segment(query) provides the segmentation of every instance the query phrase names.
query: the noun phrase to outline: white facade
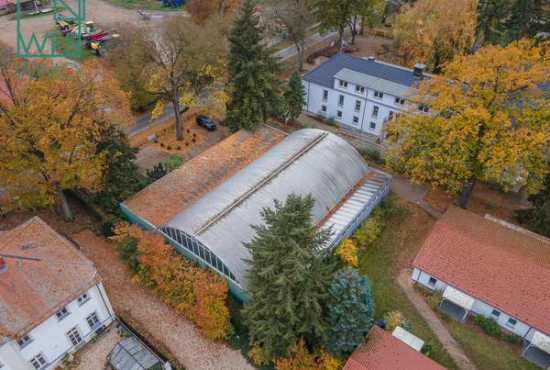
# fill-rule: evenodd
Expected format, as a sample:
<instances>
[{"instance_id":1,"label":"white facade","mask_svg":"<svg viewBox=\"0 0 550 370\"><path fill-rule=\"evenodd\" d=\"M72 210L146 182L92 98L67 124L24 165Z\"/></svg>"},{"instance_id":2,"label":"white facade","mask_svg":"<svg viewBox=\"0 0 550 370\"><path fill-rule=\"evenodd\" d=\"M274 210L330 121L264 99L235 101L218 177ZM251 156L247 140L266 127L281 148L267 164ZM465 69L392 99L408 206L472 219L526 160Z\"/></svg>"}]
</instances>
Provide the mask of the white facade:
<instances>
[{"instance_id":1,"label":"white facade","mask_svg":"<svg viewBox=\"0 0 550 370\"><path fill-rule=\"evenodd\" d=\"M504 331L515 334L525 340L530 342L537 330L527 324L522 322L518 319L489 305L473 296L475 300L471 312L477 315L480 314L486 317L494 319ZM439 290L444 291L449 285L425 272L415 268L412 275L413 282L417 283L430 290Z\"/></svg>"},{"instance_id":2,"label":"white facade","mask_svg":"<svg viewBox=\"0 0 550 370\"><path fill-rule=\"evenodd\" d=\"M0 344L0 358L1 370L31 370L40 369L49 370L54 368L63 358L65 354L74 352L93 337L98 329L111 323L114 319L114 313L101 282L84 292L77 298L65 306L67 313L59 319L55 314L44 321L25 335L31 340L23 346L18 345L18 340L10 340L6 338ZM70 331L74 332L72 342L69 335Z\"/></svg>"},{"instance_id":3,"label":"white facade","mask_svg":"<svg viewBox=\"0 0 550 370\"><path fill-rule=\"evenodd\" d=\"M305 102L304 110L308 112L334 118L337 123L363 132L382 137L382 128L386 121L404 113L406 108L406 99L371 89L345 81L335 79L332 89L309 81L303 81L305 96Z\"/></svg>"}]
</instances>

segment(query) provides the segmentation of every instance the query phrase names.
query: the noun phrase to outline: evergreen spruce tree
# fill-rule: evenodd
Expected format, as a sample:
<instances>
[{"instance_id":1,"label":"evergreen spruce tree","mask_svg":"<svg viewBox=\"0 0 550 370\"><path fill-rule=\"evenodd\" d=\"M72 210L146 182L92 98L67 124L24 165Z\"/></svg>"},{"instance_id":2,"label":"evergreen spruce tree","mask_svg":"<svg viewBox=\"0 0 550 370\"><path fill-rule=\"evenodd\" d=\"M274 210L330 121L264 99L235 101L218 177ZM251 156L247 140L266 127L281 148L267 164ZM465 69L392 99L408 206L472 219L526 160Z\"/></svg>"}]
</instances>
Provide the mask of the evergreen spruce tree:
<instances>
[{"instance_id":1,"label":"evergreen spruce tree","mask_svg":"<svg viewBox=\"0 0 550 370\"><path fill-rule=\"evenodd\" d=\"M373 324L374 312L371 283L367 278L363 276L355 269L346 266L335 274L330 291L330 296L328 304L328 320L329 326L328 333L325 344L326 349L336 356L352 352L356 346L360 344L364 339L364 335L369 331Z\"/></svg>"},{"instance_id":2,"label":"evergreen spruce tree","mask_svg":"<svg viewBox=\"0 0 550 370\"><path fill-rule=\"evenodd\" d=\"M226 123L233 132L243 128L252 130L264 123L269 116L280 113L282 103L281 98L281 83L277 75L280 69L277 62L266 48L263 41L263 32L258 19L254 14L253 2L249 0L244 4L240 17L235 21L234 27L229 37L230 44L228 94L230 99L227 105Z\"/></svg>"},{"instance_id":3,"label":"evergreen spruce tree","mask_svg":"<svg viewBox=\"0 0 550 370\"><path fill-rule=\"evenodd\" d=\"M326 230L318 232L311 219L314 202L312 196L289 195L284 204L275 200L275 209L264 209L261 214L265 224L253 227L257 234L247 247L252 255L248 277L248 287L252 300L245 305L243 313L245 323L248 327L251 344L256 348L258 357L265 363L288 355L288 348L302 336L313 341L319 341L323 337L326 327L322 311L323 302L327 299L334 269L332 260L320 258L320 249L327 242L330 232Z\"/></svg>"},{"instance_id":4,"label":"evergreen spruce tree","mask_svg":"<svg viewBox=\"0 0 550 370\"><path fill-rule=\"evenodd\" d=\"M291 122L292 122L298 118L302 111L302 108L304 104L304 89L302 83L300 74L296 71L291 77L288 82L285 92L284 96L286 107L286 119Z\"/></svg>"},{"instance_id":5,"label":"evergreen spruce tree","mask_svg":"<svg viewBox=\"0 0 550 370\"><path fill-rule=\"evenodd\" d=\"M94 201L98 203L107 211L113 213L117 212L119 203L143 188L146 181L144 176L138 172L138 168L135 162L138 149L131 146L125 134L116 127L109 125L102 130L101 135L101 140L98 144L97 149L97 154L107 152L107 161L104 173L104 185L101 191L95 194Z\"/></svg>"},{"instance_id":6,"label":"evergreen spruce tree","mask_svg":"<svg viewBox=\"0 0 550 370\"><path fill-rule=\"evenodd\" d=\"M550 175L547 175L543 189L537 194L529 196L529 200L533 206L531 209L518 211L517 218L519 221L531 230L547 237L550 237Z\"/></svg>"}]
</instances>

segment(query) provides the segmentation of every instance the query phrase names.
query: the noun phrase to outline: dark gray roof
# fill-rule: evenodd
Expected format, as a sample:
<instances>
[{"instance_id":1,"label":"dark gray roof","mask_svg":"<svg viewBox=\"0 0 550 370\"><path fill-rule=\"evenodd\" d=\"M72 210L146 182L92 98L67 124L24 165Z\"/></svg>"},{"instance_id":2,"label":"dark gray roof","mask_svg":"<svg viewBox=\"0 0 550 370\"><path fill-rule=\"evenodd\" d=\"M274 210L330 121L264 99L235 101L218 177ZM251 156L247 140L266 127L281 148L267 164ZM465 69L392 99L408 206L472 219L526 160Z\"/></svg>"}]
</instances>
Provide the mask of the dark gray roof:
<instances>
[{"instance_id":1,"label":"dark gray roof","mask_svg":"<svg viewBox=\"0 0 550 370\"><path fill-rule=\"evenodd\" d=\"M417 83L418 78L414 76L412 70L407 68L380 61L361 58L342 53L338 53L323 64L307 73L303 78L303 80L329 87L333 87L333 80L335 75L344 68L350 70L409 87Z\"/></svg>"}]
</instances>

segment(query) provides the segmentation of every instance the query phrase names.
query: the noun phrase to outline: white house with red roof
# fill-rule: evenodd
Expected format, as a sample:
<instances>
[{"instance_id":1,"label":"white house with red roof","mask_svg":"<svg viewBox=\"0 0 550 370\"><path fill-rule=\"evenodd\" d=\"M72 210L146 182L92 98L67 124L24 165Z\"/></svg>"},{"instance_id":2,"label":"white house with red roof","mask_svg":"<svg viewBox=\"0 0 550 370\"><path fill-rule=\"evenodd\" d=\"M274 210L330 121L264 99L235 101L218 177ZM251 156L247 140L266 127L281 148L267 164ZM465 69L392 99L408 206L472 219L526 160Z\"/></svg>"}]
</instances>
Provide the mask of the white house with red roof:
<instances>
[{"instance_id":1,"label":"white house with red roof","mask_svg":"<svg viewBox=\"0 0 550 370\"><path fill-rule=\"evenodd\" d=\"M355 350L346 363L343 370L447 370L445 368L419 352L419 348L415 348L413 343L418 342L418 338L398 327L400 335L395 332L391 334L374 325L367 336L366 342L362 344ZM412 343L403 339L411 336L415 339Z\"/></svg>"},{"instance_id":2,"label":"white house with red roof","mask_svg":"<svg viewBox=\"0 0 550 370\"><path fill-rule=\"evenodd\" d=\"M0 232L0 370L43 370L55 368L63 358L81 347L114 320L114 314L96 268L73 244L50 227L39 218L35 217L11 230Z\"/></svg>"},{"instance_id":3,"label":"white house with red roof","mask_svg":"<svg viewBox=\"0 0 550 370\"><path fill-rule=\"evenodd\" d=\"M413 262L414 271L412 275L412 281L428 289L443 291L443 299L439 309L460 321L464 321L469 314L482 315L495 320L504 332L518 335L526 344L524 356L545 369L550 368L550 240L521 228L488 215L483 217L459 208L451 207L436 223Z\"/></svg>"}]
</instances>

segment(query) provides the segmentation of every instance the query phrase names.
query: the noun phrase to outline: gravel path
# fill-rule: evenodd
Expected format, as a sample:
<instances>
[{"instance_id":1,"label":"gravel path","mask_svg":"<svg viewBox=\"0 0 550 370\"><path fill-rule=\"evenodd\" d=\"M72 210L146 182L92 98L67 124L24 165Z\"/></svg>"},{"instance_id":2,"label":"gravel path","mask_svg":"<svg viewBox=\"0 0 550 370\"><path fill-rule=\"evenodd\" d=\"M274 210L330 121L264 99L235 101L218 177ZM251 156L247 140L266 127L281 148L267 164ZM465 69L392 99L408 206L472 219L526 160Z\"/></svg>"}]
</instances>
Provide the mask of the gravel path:
<instances>
[{"instance_id":1,"label":"gravel path","mask_svg":"<svg viewBox=\"0 0 550 370\"><path fill-rule=\"evenodd\" d=\"M68 368L71 370L98 370L109 369L107 365L107 356L113 349L118 341L122 339L117 333L117 330L114 324L110 327L108 332L99 337L97 341L88 343L87 345L76 354L77 364Z\"/></svg>"},{"instance_id":2,"label":"gravel path","mask_svg":"<svg viewBox=\"0 0 550 370\"><path fill-rule=\"evenodd\" d=\"M422 297L415 291L411 281L411 277L412 271L408 269L403 269L397 278L397 282L404 291L408 299L412 303L443 345L449 354L460 368L463 370L478 370L472 362L466 355L458 343L454 339L437 316L435 314Z\"/></svg>"},{"instance_id":3,"label":"gravel path","mask_svg":"<svg viewBox=\"0 0 550 370\"><path fill-rule=\"evenodd\" d=\"M127 311L157 340L164 344L187 370L255 370L239 352L230 348L222 342L209 340L201 336L190 322L178 315L170 308L154 296L149 289L132 283L132 277L125 265L119 258L114 247L93 233L88 229L71 236L77 242L86 256L93 261L102 276L104 285L115 312Z\"/></svg>"}]
</instances>

